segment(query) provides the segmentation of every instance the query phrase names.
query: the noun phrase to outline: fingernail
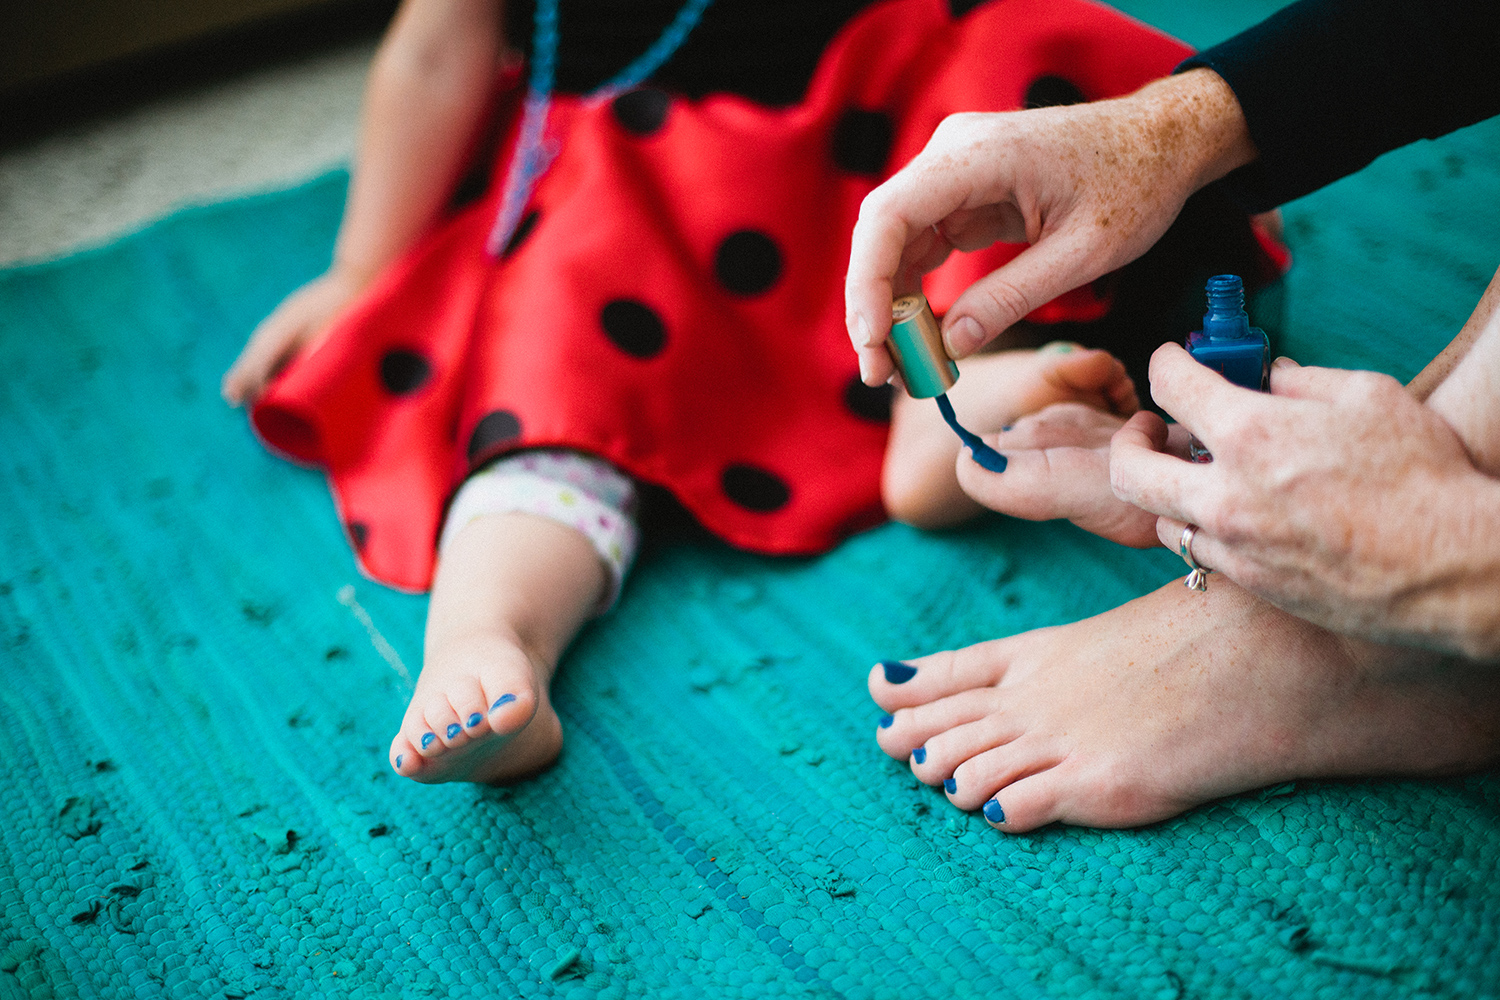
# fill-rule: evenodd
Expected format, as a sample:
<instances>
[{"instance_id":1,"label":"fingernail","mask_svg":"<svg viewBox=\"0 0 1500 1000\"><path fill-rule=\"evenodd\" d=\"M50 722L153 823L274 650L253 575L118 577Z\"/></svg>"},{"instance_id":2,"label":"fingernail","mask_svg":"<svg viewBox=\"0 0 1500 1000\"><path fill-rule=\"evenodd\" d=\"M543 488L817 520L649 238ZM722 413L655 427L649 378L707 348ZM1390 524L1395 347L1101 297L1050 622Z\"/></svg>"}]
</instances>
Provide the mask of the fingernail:
<instances>
[{"instance_id":1,"label":"fingernail","mask_svg":"<svg viewBox=\"0 0 1500 1000\"><path fill-rule=\"evenodd\" d=\"M960 359L965 357L978 347L983 338L982 330L973 318L965 316L955 321L944 336L945 350L952 359Z\"/></svg>"},{"instance_id":2,"label":"fingernail","mask_svg":"<svg viewBox=\"0 0 1500 1000\"><path fill-rule=\"evenodd\" d=\"M880 665L883 669L886 682L893 684L904 684L917 674L917 669L901 661L882 661Z\"/></svg>"},{"instance_id":3,"label":"fingernail","mask_svg":"<svg viewBox=\"0 0 1500 1000\"><path fill-rule=\"evenodd\" d=\"M1285 356L1278 356L1272 363L1272 368L1279 368L1298 367L1297 363L1289 357Z\"/></svg>"},{"instance_id":4,"label":"fingernail","mask_svg":"<svg viewBox=\"0 0 1500 1000\"><path fill-rule=\"evenodd\" d=\"M945 791L949 794L955 793L957 787L956 780L950 777L943 782Z\"/></svg>"},{"instance_id":5,"label":"fingernail","mask_svg":"<svg viewBox=\"0 0 1500 1000\"><path fill-rule=\"evenodd\" d=\"M403 764L404 759L404 755L398 755L395 761L395 768L399 771Z\"/></svg>"},{"instance_id":6,"label":"fingernail","mask_svg":"<svg viewBox=\"0 0 1500 1000\"><path fill-rule=\"evenodd\" d=\"M871 327L863 314L857 314L857 328L862 346L867 348L872 346L873 336Z\"/></svg>"},{"instance_id":7,"label":"fingernail","mask_svg":"<svg viewBox=\"0 0 1500 1000\"><path fill-rule=\"evenodd\" d=\"M889 728L893 722L893 714L885 714L878 721L878 726L881 728Z\"/></svg>"},{"instance_id":8,"label":"fingernail","mask_svg":"<svg viewBox=\"0 0 1500 1000\"><path fill-rule=\"evenodd\" d=\"M997 800L992 799L985 803L982 811L986 820L994 824L1003 824L1005 821L1005 816L1002 808Z\"/></svg>"},{"instance_id":9,"label":"fingernail","mask_svg":"<svg viewBox=\"0 0 1500 1000\"><path fill-rule=\"evenodd\" d=\"M431 732L427 732L421 737L420 745L422 749L428 748L436 738L435 734Z\"/></svg>"},{"instance_id":10,"label":"fingernail","mask_svg":"<svg viewBox=\"0 0 1500 1000\"><path fill-rule=\"evenodd\" d=\"M452 723L447 727L446 732L447 738L451 740L459 734L462 730L462 726L457 723Z\"/></svg>"},{"instance_id":11,"label":"fingernail","mask_svg":"<svg viewBox=\"0 0 1500 1000\"><path fill-rule=\"evenodd\" d=\"M860 381L867 384L869 379L869 369L866 356L860 353L857 357L858 361Z\"/></svg>"},{"instance_id":12,"label":"fingernail","mask_svg":"<svg viewBox=\"0 0 1500 1000\"><path fill-rule=\"evenodd\" d=\"M499 697L491 706L490 711L492 712L507 704L514 702L516 699L516 695L507 693Z\"/></svg>"},{"instance_id":13,"label":"fingernail","mask_svg":"<svg viewBox=\"0 0 1500 1000\"><path fill-rule=\"evenodd\" d=\"M471 715L467 721L467 727L472 728L478 726L483 718L482 713L476 712Z\"/></svg>"},{"instance_id":14,"label":"fingernail","mask_svg":"<svg viewBox=\"0 0 1500 1000\"><path fill-rule=\"evenodd\" d=\"M915 763L920 764L918 765L925 763L927 752L924 746L915 749L912 753L912 757Z\"/></svg>"}]
</instances>

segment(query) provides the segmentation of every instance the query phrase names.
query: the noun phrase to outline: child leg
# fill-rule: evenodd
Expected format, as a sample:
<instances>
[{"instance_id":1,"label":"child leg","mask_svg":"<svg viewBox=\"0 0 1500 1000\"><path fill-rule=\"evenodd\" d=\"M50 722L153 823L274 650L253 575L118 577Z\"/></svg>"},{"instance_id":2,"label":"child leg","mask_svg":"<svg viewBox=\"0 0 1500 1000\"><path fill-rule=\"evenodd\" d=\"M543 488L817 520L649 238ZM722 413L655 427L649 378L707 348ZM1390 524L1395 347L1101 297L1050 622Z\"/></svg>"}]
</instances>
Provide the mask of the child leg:
<instances>
[{"instance_id":1,"label":"child leg","mask_svg":"<svg viewBox=\"0 0 1500 1000\"><path fill-rule=\"evenodd\" d=\"M602 462L564 453L535 453L510 459L473 477L452 505L430 601L423 668L399 732L391 744L390 761L399 774L426 782L461 780L491 783L520 779L551 765L562 745L561 727L547 693L559 659L582 625L611 602L634 546L634 526L627 515L635 494L629 480Z\"/></svg>"}]
</instances>

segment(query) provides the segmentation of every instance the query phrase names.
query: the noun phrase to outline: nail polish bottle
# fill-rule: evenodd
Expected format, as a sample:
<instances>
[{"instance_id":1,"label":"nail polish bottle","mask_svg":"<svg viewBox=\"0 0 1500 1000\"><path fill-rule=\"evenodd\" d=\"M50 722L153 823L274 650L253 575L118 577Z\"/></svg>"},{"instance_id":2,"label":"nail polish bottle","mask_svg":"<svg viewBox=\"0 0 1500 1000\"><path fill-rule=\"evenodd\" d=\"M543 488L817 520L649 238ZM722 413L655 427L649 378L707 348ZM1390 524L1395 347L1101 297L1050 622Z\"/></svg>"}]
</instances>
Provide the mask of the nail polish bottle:
<instances>
[{"instance_id":1,"label":"nail polish bottle","mask_svg":"<svg viewBox=\"0 0 1500 1000\"><path fill-rule=\"evenodd\" d=\"M1219 275L1208 280L1207 287L1208 307L1203 319L1203 329L1191 332L1184 343L1187 350L1197 361L1218 372L1228 380L1243 387L1264 391L1268 386L1270 355L1269 339L1262 329L1250 326L1244 306L1243 280L1237 275ZM1195 462L1211 462L1213 457L1194 436L1189 443L1190 458Z\"/></svg>"},{"instance_id":2,"label":"nail polish bottle","mask_svg":"<svg viewBox=\"0 0 1500 1000\"><path fill-rule=\"evenodd\" d=\"M896 299L892 310L892 323L888 343L893 360L908 393L914 399L935 398L941 414L980 466L992 472L1004 472L1008 460L959 423L946 393L958 381L959 369L946 352L939 325L924 295L912 294Z\"/></svg>"}]
</instances>

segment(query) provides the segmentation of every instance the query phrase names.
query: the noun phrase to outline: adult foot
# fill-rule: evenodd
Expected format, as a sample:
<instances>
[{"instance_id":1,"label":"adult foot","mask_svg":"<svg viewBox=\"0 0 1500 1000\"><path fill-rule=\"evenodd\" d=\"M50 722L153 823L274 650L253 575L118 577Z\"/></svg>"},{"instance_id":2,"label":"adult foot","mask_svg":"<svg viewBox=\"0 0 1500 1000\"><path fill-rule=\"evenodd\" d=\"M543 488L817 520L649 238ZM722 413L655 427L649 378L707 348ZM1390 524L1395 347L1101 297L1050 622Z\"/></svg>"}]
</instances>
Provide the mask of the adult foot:
<instances>
[{"instance_id":1,"label":"adult foot","mask_svg":"<svg viewBox=\"0 0 1500 1000\"><path fill-rule=\"evenodd\" d=\"M531 776L554 762L562 746L561 726L548 698L548 688L559 658L582 624L598 611L608 578L606 568L583 533L553 520L525 513L485 514L465 524L445 546L434 582L428 616L423 668L414 695L388 754L396 772L422 782L465 781L501 784Z\"/></svg>"},{"instance_id":2,"label":"adult foot","mask_svg":"<svg viewBox=\"0 0 1500 1000\"><path fill-rule=\"evenodd\" d=\"M1189 591L1179 581L1095 618L872 669L870 693L887 712L876 730L881 748L897 759L908 759L919 780L944 787L951 802L964 810L980 809L997 829L1020 833L1054 822L1101 827L1130 827L1166 819L1212 799L1295 778L1452 773L1484 765L1500 752L1500 684L1494 671L1431 654L1347 640L1290 616L1216 576L1205 594Z\"/></svg>"}]
</instances>

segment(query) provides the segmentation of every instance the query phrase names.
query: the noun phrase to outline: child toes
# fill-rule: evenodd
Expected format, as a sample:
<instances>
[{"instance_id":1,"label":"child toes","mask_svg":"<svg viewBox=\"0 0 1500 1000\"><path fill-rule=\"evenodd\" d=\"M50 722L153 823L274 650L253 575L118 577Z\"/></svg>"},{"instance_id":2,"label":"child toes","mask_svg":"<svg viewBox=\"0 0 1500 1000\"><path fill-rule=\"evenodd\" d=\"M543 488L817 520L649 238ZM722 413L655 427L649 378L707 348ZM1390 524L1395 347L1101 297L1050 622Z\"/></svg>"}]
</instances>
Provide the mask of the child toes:
<instances>
[{"instance_id":1,"label":"child toes","mask_svg":"<svg viewBox=\"0 0 1500 1000\"><path fill-rule=\"evenodd\" d=\"M467 741L462 721L447 698L435 699L427 705L423 715L427 733L433 734L437 739L428 742L428 748L442 747L448 750Z\"/></svg>"},{"instance_id":2,"label":"child toes","mask_svg":"<svg viewBox=\"0 0 1500 1000\"><path fill-rule=\"evenodd\" d=\"M529 682L518 684L514 678L484 684L483 696L485 700L484 723L490 730L499 735L508 735L518 732L530 722L536 711L537 701L535 691Z\"/></svg>"},{"instance_id":3,"label":"child toes","mask_svg":"<svg viewBox=\"0 0 1500 1000\"><path fill-rule=\"evenodd\" d=\"M415 776L421 769L423 758L417 748L407 737L404 732L399 734L393 739L389 752L389 760L392 767L397 773L407 777Z\"/></svg>"}]
</instances>

